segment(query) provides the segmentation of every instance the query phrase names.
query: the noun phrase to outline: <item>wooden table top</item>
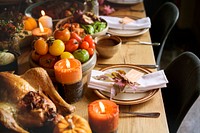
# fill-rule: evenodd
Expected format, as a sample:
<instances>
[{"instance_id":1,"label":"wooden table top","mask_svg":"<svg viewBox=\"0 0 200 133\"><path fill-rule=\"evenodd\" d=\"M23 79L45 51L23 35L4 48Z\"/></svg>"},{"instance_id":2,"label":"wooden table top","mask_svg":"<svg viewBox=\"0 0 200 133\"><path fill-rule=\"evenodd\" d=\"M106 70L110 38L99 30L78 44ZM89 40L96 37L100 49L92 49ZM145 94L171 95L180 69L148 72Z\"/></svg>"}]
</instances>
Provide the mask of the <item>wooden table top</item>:
<instances>
[{"instance_id":1,"label":"wooden table top","mask_svg":"<svg viewBox=\"0 0 200 133\"><path fill-rule=\"evenodd\" d=\"M160 89L151 99L146 102L134 105L120 105L120 111L124 111L145 112L160 112L161 115L157 118L130 117L120 117L119 122L118 129L118 133L169 133L168 128L162 97ZM97 57L97 63L129 64L155 64L155 60L153 50L151 45L126 44L122 44L121 50L113 57L109 59L104 59ZM73 104L76 108L75 114L78 114L88 120L88 104L95 100L100 98L94 93L92 89L87 88L87 85L84 85L85 93L82 99L76 103ZM135 9L144 9L143 3L137 3L139 4L127 5L117 5L113 4L112 6L115 6L116 11L110 15L115 16L133 16L142 18L146 16L145 12L138 12L130 11L130 8ZM29 67L29 63L28 58L30 53L25 52L23 56L19 57L19 74L25 72ZM149 31L139 36L133 37L120 37L124 41L131 41L135 40L146 41L151 42ZM102 67L97 65L94 69L98 69ZM156 69L149 69L152 71L156 71Z\"/></svg>"}]
</instances>

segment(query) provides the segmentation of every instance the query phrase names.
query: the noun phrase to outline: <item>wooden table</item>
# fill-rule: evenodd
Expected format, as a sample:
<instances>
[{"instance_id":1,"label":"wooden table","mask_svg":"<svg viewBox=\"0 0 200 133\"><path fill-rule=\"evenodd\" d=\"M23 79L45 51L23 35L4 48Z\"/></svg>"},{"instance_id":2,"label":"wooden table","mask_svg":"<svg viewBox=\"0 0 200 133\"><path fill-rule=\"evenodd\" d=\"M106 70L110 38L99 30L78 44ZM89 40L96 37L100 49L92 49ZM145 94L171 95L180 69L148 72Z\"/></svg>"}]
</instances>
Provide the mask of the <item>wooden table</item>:
<instances>
[{"instance_id":1,"label":"wooden table","mask_svg":"<svg viewBox=\"0 0 200 133\"><path fill-rule=\"evenodd\" d=\"M135 105L130 105L126 106L124 105L120 105L120 111L125 111L148 112L160 112L161 114L159 118L148 118L134 117L130 117L120 118L119 123L118 129L118 133L169 133L168 128L162 97L160 89L153 97L152 99L144 103L139 104ZM151 45L123 44L121 50L113 57L109 59L102 59L98 57L97 63L103 63L126 64L155 64L155 60L153 50ZM75 114L78 114L88 120L88 109L87 111L88 104L95 100L100 98L90 89L85 86L85 93L83 98L77 103L73 104L76 108ZM138 4L130 5L111 5L116 7L116 12L113 13L112 16L131 16L144 17L146 16L145 12L136 12L130 11L130 7L136 9L144 9L143 2ZM28 57L30 53L26 53L27 54L19 58L19 65L24 67L19 67L19 73L22 73L29 69L28 61ZM149 31L144 34L136 37L125 37L121 39L124 41L131 41L135 40L146 41L151 42ZM95 69L101 68L100 66L96 66ZM155 69L151 69L151 71L156 71Z\"/></svg>"}]
</instances>

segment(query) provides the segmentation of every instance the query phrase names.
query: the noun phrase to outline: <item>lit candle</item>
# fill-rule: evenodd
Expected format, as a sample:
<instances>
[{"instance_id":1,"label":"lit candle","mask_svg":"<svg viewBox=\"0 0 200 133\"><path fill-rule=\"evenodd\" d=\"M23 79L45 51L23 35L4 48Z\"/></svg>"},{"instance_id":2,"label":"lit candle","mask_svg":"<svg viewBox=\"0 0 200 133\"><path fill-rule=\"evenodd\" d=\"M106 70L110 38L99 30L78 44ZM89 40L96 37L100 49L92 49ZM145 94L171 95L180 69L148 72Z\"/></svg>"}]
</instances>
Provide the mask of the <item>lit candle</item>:
<instances>
[{"instance_id":1,"label":"lit candle","mask_svg":"<svg viewBox=\"0 0 200 133\"><path fill-rule=\"evenodd\" d=\"M66 102L71 103L73 103L77 101L81 98L82 98L83 91L82 76L82 68L81 63L79 60L72 58L68 58L70 59L62 59L56 62L56 63L54 66L54 71L56 80L58 83L58 91L63 98L64 98Z\"/></svg>"},{"instance_id":2,"label":"lit candle","mask_svg":"<svg viewBox=\"0 0 200 133\"><path fill-rule=\"evenodd\" d=\"M88 105L88 118L90 126L93 132L98 133L113 133L117 131L119 115L119 110L118 105L113 102L109 100L96 100Z\"/></svg>"},{"instance_id":3,"label":"lit candle","mask_svg":"<svg viewBox=\"0 0 200 133\"><path fill-rule=\"evenodd\" d=\"M76 59L71 59L71 58L69 59L63 59L58 61L54 66L56 80L60 83L65 84L73 84L81 80L82 78L82 70L81 63L80 61Z\"/></svg>"},{"instance_id":4,"label":"lit candle","mask_svg":"<svg viewBox=\"0 0 200 133\"><path fill-rule=\"evenodd\" d=\"M42 23L42 24L44 27L52 29L53 27L53 25L52 18L44 14L46 13L42 10L41 11L42 16L37 20L41 23Z\"/></svg>"},{"instance_id":5,"label":"lit candle","mask_svg":"<svg viewBox=\"0 0 200 133\"><path fill-rule=\"evenodd\" d=\"M52 35L52 30L49 28L42 27L44 26L39 22L39 28L36 28L32 30L32 35L35 37L42 37L46 39L50 36Z\"/></svg>"}]
</instances>

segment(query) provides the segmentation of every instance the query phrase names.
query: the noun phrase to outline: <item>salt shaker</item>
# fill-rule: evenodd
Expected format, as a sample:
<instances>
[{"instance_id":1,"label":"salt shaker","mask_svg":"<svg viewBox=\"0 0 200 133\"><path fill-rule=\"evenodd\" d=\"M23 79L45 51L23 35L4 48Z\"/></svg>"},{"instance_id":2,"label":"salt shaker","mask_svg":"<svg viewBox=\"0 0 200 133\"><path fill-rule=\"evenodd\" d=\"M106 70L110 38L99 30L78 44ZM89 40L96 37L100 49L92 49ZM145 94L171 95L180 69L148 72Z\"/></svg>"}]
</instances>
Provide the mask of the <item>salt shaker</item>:
<instances>
[{"instance_id":1,"label":"salt shaker","mask_svg":"<svg viewBox=\"0 0 200 133\"><path fill-rule=\"evenodd\" d=\"M84 5L84 9L85 7L84 12L91 12L98 16L99 14L99 5L98 0L85 0Z\"/></svg>"}]
</instances>

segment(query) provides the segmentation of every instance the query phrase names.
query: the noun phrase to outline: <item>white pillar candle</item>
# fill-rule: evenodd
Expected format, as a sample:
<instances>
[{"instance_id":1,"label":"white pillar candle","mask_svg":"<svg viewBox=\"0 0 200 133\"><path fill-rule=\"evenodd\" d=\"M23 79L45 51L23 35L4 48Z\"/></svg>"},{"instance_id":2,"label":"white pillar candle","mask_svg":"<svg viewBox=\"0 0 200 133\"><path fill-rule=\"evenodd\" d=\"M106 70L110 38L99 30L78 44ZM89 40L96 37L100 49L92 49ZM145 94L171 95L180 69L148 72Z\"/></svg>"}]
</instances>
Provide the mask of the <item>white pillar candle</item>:
<instances>
[{"instance_id":1,"label":"white pillar candle","mask_svg":"<svg viewBox=\"0 0 200 133\"><path fill-rule=\"evenodd\" d=\"M53 25L52 18L44 14L46 13L42 10L41 12L42 16L40 17L38 21L43 25L43 27L49 28L52 29L53 27Z\"/></svg>"}]
</instances>

